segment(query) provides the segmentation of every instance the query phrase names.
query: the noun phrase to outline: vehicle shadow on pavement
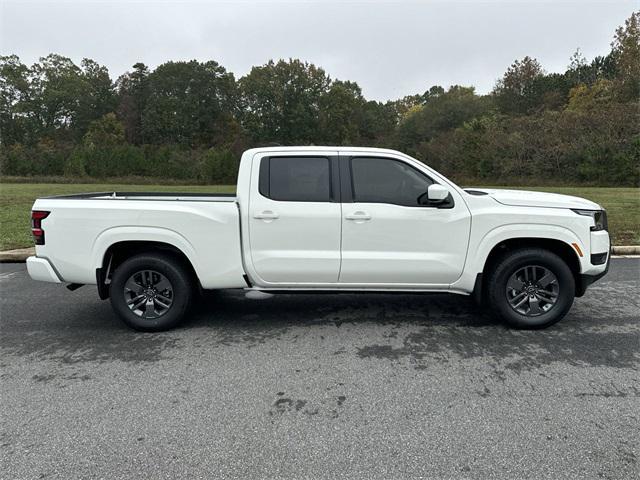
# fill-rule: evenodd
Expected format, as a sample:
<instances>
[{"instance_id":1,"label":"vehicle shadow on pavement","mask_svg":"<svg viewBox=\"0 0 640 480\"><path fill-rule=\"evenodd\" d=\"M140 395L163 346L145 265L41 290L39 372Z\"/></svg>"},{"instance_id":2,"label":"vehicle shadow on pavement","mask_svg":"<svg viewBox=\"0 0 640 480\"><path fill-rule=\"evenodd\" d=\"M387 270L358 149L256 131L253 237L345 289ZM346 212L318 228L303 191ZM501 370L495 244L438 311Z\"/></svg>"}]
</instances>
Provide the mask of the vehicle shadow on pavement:
<instances>
[{"instance_id":1,"label":"vehicle shadow on pavement","mask_svg":"<svg viewBox=\"0 0 640 480\"><path fill-rule=\"evenodd\" d=\"M618 368L637 367L640 363L637 347L640 337L635 304L612 303L604 308L593 308L592 303L600 304L598 291L594 291L593 299L577 299L573 310L559 323L545 330L514 330L507 327L490 311L478 308L470 298L451 295L348 294L332 295L284 295L262 300L246 300L240 292L225 292L208 295L202 300L185 328L207 328L216 331L216 342L229 346L235 345L249 348L265 344L274 337L294 342L297 335L314 335L321 331L323 336L345 335L347 330L357 331L352 344L357 357L398 361L407 360L417 369L424 369L432 360L451 357L493 359L512 371L530 370L555 362L565 362L572 365L606 366Z\"/></svg>"},{"instance_id":2,"label":"vehicle shadow on pavement","mask_svg":"<svg viewBox=\"0 0 640 480\"><path fill-rule=\"evenodd\" d=\"M280 326L326 323L338 325L345 323L375 322L379 323L415 321L462 325L470 327L482 327L490 325L501 325L501 321L489 312L477 306L470 297L445 294L410 294L402 293L392 294L376 293L278 294L268 298L256 300L245 298L244 291L222 291L220 292L208 292L196 302L191 318L184 326L205 326L229 321L250 323L258 317L265 326L282 327Z\"/></svg>"},{"instance_id":3,"label":"vehicle shadow on pavement","mask_svg":"<svg viewBox=\"0 0 640 480\"><path fill-rule=\"evenodd\" d=\"M187 348L209 353L217 349L280 348L295 350L298 342L307 341L316 346L345 343L349 346L332 352L337 355L354 355L361 359L405 362L418 370L448 358L496 360L502 369L520 370L535 368L554 362L565 362L575 365L603 365L622 368L636 367L640 364L637 349L640 339L637 304L628 295L628 289L604 285L593 289L587 298L579 299L565 319L546 330L528 331L510 330L490 312L480 311L469 297L434 294L284 294L261 300L248 300L241 290L208 293L194 305L193 312L182 326L172 331L159 333L142 333L131 331L112 313L109 302L99 302L79 292L71 292L64 302L43 315L38 303L20 303L20 318L3 315L3 334L0 339L0 348L5 356L33 356L69 364L87 361L153 362L179 354ZM60 295L52 287L50 295Z\"/></svg>"}]
</instances>

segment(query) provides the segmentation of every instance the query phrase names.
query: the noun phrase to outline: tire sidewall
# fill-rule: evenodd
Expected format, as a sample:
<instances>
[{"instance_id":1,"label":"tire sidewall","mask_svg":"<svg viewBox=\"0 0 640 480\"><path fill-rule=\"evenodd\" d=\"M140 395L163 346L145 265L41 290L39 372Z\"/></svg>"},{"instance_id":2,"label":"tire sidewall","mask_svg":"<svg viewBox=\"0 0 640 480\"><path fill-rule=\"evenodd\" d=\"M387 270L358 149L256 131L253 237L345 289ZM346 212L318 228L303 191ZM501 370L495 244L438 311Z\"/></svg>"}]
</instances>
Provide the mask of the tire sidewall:
<instances>
[{"instance_id":1,"label":"tire sidewall","mask_svg":"<svg viewBox=\"0 0 640 480\"><path fill-rule=\"evenodd\" d=\"M128 326L138 331L161 331L175 327L183 318L187 312L191 302L192 292L191 283L188 276L179 263L170 256L156 255L138 255L123 262L114 272L110 286L110 298L113 309ZM171 284L173 289L173 302L170 308L166 313L155 319L147 319L140 317L130 310L126 303L124 295L124 285L131 275L142 270L154 270L165 276Z\"/></svg>"},{"instance_id":2,"label":"tire sidewall","mask_svg":"<svg viewBox=\"0 0 640 480\"><path fill-rule=\"evenodd\" d=\"M543 250L528 249L528 250L517 251L507 255L497 266L491 278L489 287L492 306L509 325L518 328L538 329L548 327L563 318L572 306L575 294L575 280L573 274L567 264L558 256L550 252ZM554 274L558 280L559 293L556 303L550 311L534 317L528 317L513 310L507 300L506 291L507 282L513 273L526 265L536 265L546 268Z\"/></svg>"}]
</instances>

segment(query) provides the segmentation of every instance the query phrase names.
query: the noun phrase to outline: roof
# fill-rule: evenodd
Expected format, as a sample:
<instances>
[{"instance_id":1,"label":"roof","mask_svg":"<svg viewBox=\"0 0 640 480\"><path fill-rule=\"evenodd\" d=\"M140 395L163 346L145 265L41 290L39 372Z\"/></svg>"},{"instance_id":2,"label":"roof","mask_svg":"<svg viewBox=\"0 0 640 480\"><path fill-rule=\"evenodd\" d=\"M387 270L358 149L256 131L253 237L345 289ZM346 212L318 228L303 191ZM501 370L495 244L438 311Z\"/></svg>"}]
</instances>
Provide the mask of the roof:
<instances>
[{"instance_id":1,"label":"roof","mask_svg":"<svg viewBox=\"0 0 640 480\"><path fill-rule=\"evenodd\" d=\"M369 147L337 146L272 146L268 147L262 147L249 149L245 153L249 152L254 153L280 151L284 152L291 151L307 151L311 152L318 151L325 151L330 150L340 152L346 151L353 152L384 153L391 154L389 153L405 155L403 153L395 150L379 148Z\"/></svg>"}]
</instances>

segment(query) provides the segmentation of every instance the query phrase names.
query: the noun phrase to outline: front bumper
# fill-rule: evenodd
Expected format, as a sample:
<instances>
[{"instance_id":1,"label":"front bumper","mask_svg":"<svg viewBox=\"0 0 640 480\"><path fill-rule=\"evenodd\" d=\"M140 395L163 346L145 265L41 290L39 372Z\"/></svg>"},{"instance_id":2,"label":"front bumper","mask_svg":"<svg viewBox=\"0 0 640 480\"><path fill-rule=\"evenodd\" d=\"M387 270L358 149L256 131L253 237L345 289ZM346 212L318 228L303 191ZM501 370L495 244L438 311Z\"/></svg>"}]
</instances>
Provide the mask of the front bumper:
<instances>
[{"instance_id":1,"label":"front bumper","mask_svg":"<svg viewBox=\"0 0 640 480\"><path fill-rule=\"evenodd\" d=\"M575 296L579 297L583 296L589 286L601 278L606 275L609 269L611 260L611 254L609 253L607 257L605 268L603 271L594 275L582 274L579 277L578 282L576 286L576 292Z\"/></svg>"},{"instance_id":2,"label":"front bumper","mask_svg":"<svg viewBox=\"0 0 640 480\"><path fill-rule=\"evenodd\" d=\"M62 281L51 264L47 259L33 256L27 258L26 262L27 270L31 278L35 280L56 283L62 283Z\"/></svg>"}]
</instances>

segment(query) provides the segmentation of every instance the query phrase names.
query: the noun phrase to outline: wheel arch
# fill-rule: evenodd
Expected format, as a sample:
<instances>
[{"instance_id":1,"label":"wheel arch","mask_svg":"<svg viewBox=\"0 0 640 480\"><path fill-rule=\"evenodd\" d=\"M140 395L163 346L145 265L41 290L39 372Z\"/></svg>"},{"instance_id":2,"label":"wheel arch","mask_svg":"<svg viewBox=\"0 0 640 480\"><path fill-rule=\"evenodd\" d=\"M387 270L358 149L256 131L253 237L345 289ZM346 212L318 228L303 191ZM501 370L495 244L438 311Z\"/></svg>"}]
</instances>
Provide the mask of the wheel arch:
<instances>
[{"instance_id":1,"label":"wheel arch","mask_svg":"<svg viewBox=\"0 0 640 480\"><path fill-rule=\"evenodd\" d=\"M486 288L485 284L489 277L492 270L497 264L500 258L511 251L528 248L540 248L551 252L559 256L567 265L570 269L574 277L576 284L576 296L580 296L583 292L578 289L581 269L580 259L573 246L562 240L553 238L535 237L521 237L503 240L498 243L491 249L484 262L482 270L482 279L476 287Z\"/></svg>"},{"instance_id":2,"label":"wheel arch","mask_svg":"<svg viewBox=\"0 0 640 480\"><path fill-rule=\"evenodd\" d=\"M197 273L192 262L186 254L174 244L162 241L150 240L123 240L114 243L108 246L101 256L101 260L96 269L96 279L100 298L105 299L109 297L109 286L112 274L119 265L129 258L135 255L153 253L160 253L171 257L184 267L194 284L200 286Z\"/></svg>"}]
</instances>

